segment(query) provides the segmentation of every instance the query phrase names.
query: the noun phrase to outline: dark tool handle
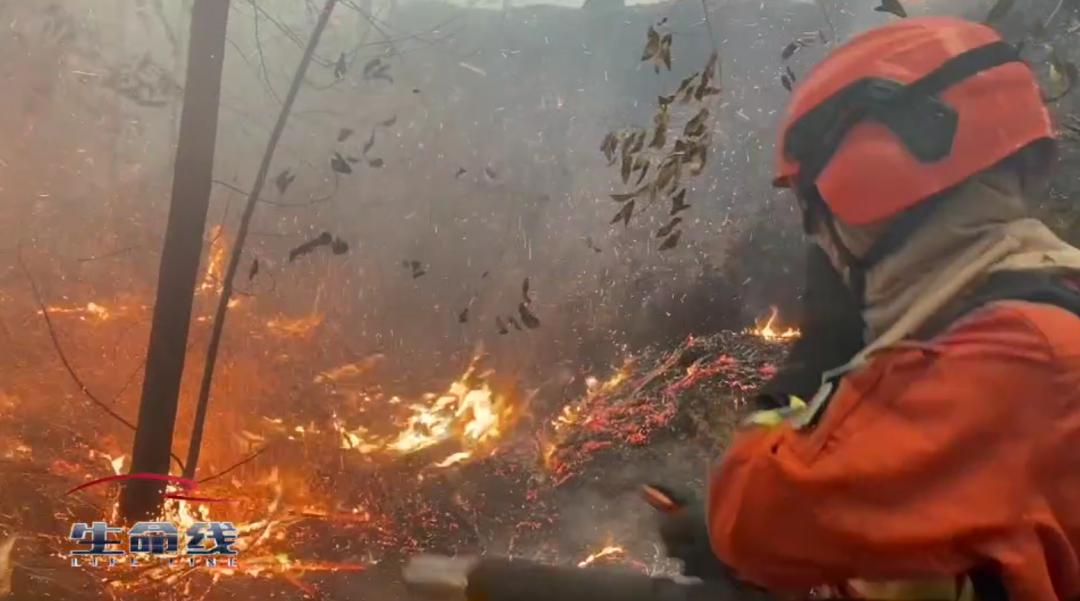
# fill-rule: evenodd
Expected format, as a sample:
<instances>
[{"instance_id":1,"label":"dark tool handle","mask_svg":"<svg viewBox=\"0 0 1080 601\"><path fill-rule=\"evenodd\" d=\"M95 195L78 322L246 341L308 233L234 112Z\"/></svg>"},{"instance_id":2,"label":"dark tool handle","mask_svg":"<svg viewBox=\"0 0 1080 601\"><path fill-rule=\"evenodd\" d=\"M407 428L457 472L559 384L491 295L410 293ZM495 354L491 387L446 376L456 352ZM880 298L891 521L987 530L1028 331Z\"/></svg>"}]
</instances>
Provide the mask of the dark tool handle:
<instances>
[{"instance_id":1,"label":"dark tool handle","mask_svg":"<svg viewBox=\"0 0 1080 601\"><path fill-rule=\"evenodd\" d=\"M466 595L467 601L774 601L766 593L728 581L697 582L684 584L665 578L654 578L633 571L595 568L586 569L538 564L526 561L501 559L483 559L469 574Z\"/></svg>"}]
</instances>

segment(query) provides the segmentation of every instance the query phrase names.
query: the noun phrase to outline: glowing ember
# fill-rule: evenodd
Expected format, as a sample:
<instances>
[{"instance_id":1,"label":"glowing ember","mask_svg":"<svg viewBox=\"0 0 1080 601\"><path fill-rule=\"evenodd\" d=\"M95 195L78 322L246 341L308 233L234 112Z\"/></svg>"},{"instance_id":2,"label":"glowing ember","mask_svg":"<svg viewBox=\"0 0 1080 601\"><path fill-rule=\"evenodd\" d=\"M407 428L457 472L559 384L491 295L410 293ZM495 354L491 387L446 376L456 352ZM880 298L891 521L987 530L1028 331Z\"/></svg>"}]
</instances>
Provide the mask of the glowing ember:
<instances>
[{"instance_id":1,"label":"glowing ember","mask_svg":"<svg viewBox=\"0 0 1080 601\"><path fill-rule=\"evenodd\" d=\"M48 307L47 310L50 315L62 315L66 314L76 316L82 320L92 318L100 321L104 321L117 316L119 314L124 312L124 307L118 311L112 312L103 306L93 302L88 302L85 306L65 307Z\"/></svg>"},{"instance_id":2,"label":"glowing ember","mask_svg":"<svg viewBox=\"0 0 1080 601\"><path fill-rule=\"evenodd\" d=\"M589 555L576 565L580 568L584 568L591 565L600 560L605 559L619 559L625 557L626 553L624 548L620 546L609 545L596 552Z\"/></svg>"},{"instance_id":3,"label":"glowing ember","mask_svg":"<svg viewBox=\"0 0 1080 601\"><path fill-rule=\"evenodd\" d=\"M310 333L323 322L323 315L317 313L313 313L307 316L299 318L289 318L282 316L271 319L266 322L266 327L272 332L281 336L286 336L301 337Z\"/></svg>"},{"instance_id":4,"label":"glowing ember","mask_svg":"<svg viewBox=\"0 0 1080 601\"><path fill-rule=\"evenodd\" d=\"M199 292L215 292L220 291L224 273L226 253L226 246L221 225L216 225L211 232L211 240L206 268L203 279L198 288Z\"/></svg>"},{"instance_id":5,"label":"glowing ember","mask_svg":"<svg viewBox=\"0 0 1080 601\"><path fill-rule=\"evenodd\" d=\"M783 330L778 330L774 326L778 316L778 310L775 306L771 308L771 314L764 325L749 330L748 332L769 341L793 340L800 337L801 333L800 329L789 327Z\"/></svg>"}]
</instances>

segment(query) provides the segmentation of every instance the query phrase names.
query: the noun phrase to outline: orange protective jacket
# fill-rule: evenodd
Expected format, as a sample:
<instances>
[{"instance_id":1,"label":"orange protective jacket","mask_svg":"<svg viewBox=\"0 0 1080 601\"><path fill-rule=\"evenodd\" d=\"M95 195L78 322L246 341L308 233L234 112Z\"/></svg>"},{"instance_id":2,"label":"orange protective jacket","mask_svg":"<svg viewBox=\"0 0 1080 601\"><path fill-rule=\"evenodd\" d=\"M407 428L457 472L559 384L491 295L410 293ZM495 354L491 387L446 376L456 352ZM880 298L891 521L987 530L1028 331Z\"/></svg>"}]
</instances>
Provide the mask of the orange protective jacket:
<instances>
[{"instance_id":1,"label":"orange protective jacket","mask_svg":"<svg viewBox=\"0 0 1080 601\"><path fill-rule=\"evenodd\" d=\"M1002 300L975 309L927 343L889 348L872 357L866 365L844 376L816 424L801 430L787 424L740 433L711 477L708 513L711 541L718 556L747 579L774 590L799 590L857 579L877 581L960 576L976 569L994 569L1012 600L1080 599L1080 316L1052 304Z\"/></svg>"}]
</instances>

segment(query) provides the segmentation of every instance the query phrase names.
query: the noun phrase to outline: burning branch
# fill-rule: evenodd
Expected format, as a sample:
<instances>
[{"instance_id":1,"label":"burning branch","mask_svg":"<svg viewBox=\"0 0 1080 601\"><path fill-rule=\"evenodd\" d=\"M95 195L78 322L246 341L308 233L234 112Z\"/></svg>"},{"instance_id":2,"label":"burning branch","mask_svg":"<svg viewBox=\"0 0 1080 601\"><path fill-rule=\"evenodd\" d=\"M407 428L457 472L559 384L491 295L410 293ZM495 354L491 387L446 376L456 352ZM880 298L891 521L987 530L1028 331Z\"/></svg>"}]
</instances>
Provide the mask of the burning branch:
<instances>
[{"instance_id":1,"label":"burning branch","mask_svg":"<svg viewBox=\"0 0 1080 601\"><path fill-rule=\"evenodd\" d=\"M262 158L253 188L248 197L241 219L237 235L223 280L221 293L216 309L206 356L188 455L187 465L184 471L186 477L193 477L197 468L214 369L233 287L233 281L240 264L241 256L254 211L260 197L279 141L308 68L313 59L316 48L338 0L327 0L311 35L284 102Z\"/></svg>"}]
</instances>

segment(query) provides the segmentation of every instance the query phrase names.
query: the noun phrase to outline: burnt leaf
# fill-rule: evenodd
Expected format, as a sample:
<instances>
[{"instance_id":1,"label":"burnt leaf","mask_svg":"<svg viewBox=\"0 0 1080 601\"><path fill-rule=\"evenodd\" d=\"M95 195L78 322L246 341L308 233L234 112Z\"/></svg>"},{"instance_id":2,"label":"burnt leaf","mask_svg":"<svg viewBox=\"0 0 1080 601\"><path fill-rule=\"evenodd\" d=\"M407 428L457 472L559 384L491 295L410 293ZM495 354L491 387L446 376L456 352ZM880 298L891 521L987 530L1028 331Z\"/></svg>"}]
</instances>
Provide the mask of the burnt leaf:
<instances>
[{"instance_id":1,"label":"burnt leaf","mask_svg":"<svg viewBox=\"0 0 1080 601\"><path fill-rule=\"evenodd\" d=\"M671 234L662 242L658 248L659 251L664 251L672 249L676 247L679 241L681 234L681 230L678 230Z\"/></svg>"},{"instance_id":2,"label":"burnt leaf","mask_svg":"<svg viewBox=\"0 0 1080 601\"><path fill-rule=\"evenodd\" d=\"M659 52L661 48L661 39L659 35L651 25L647 31L647 42L640 61L647 61L653 59Z\"/></svg>"},{"instance_id":3,"label":"burnt leaf","mask_svg":"<svg viewBox=\"0 0 1080 601\"><path fill-rule=\"evenodd\" d=\"M781 56L781 60L787 60L802 46L798 40L790 42L782 51Z\"/></svg>"},{"instance_id":4,"label":"burnt leaf","mask_svg":"<svg viewBox=\"0 0 1080 601\"><path fill-rule=\"evenodd\" d=\"M599 253L603 251L594 243L591 236L586 236L585 241L586 246L595 253Z\"/></svg>"},{"instance_id":5,"label":"burnt leaf","mask_svg":"<svg viewBox=\"0 0 1080 601\"><path fill-rule=\"evenodd\" d=\"M527 304L531 303L531 299L529 295L530 289L530 281L528 277L523 280L522 287L522 295L523 301Z\"/></svg>"},{"instance_id":6,"label":"burnt leaf","mask_svg":"<svg viewBox=\"0 0 1080 601\"><path fill-rule=\"evenodd\" d=\"M702 107L695 116L688 121L684 128L684 135L690 137L698 137L704 134L706 130L706 125L709 115L709 111L707 107Z\"/></svg>"},{"instance_id":7,"label":"burnt leaf","mask_svg":"<svg viewBox=\"0 0 1080 601\"><path fill-rule=\"evenodd\" d=\"M497 173L489 166L485 166L483 169L484 174L488 179L493 180L497 179Z\"/></svg>"},{"instance_id":8,"label":"burnt leaf","mask_svg":"<svg viewBox=\"0 0 1080 601\"><path fill-rule=\"evenodd\" d=\"M342 255L348 252L349 246L345 241L338 237L335 237L330 246L332 254L337 255Z\"/></svg>"},{"instance_id":9,"label":"burnt leaf","mask_svg":"<svg viewBox=\"0 0 1080 601\"><path fill-rule=\"evenodd\" d=\"M881 4L873 9L876 11L889 13L902 18L906 18L908 16L903 6L899 0L881 0Z\"/></svg>"},{"instance_id":10,"label":"burnt leaf","mask_svg":"<svg viewBox=\"0 0 1080 601\"><path fill-rule=\"evenodd\" d=\"M395 115L387 119L378 123L378 127L379 126L386 128L391 127L396 124L397 120L397 116Z\"/></svg>"},{"instance_id":11,"label":"burnt leaf","mask_svg":"<svg viewBox=\"0 0 1080 601\"><path fill-rule=\"evenodd\" d=\"M690 208L692 206L685 202L686 193L686 189L683 188L671 198L672 203L672 207L668 215L674 216L681 212Z\"/></svg>"},{"instance_id":12,"label":"burnt leaf","mask_svg":"<svg viewBox=\"0 0 1080 601\"><path fill-rule=\"evenodd\" d=\"M329 232L324 231L317 237L307 241L289 251L288 261L292 262L299 257L308 254L318 247L331 244L333 238Z\"/></svg>"},{"instance_id":13,"label":"burnt leaf","mask_svg":"<svg viewBox=\"0 0 1080 601\"><path fill-rule=\"evenodd\" d=\"M695 176L699 175L703 172L707 159L707 147L705 143L697 143L690 148L683 162L688 166L690 175Z\"/></svg>"},{"instance_id":14,"label":"burnt leaf","mask_svg":"<svg viewBox=\"0 0 1080 601\"><path fill-rule=\"evenodd\" d=\"M656 189L661 192L665 190L674 183L677 182L681 164L680 159L676 156L669 156L664 161L659 168L655 181Z\"/></svg>"},{"instance_id":15,"label":"burnt leaf","mask_svg":"<svg viewBox=\"0 0 1080 601\"><path fill-rule=\"evenodd\" d=\"M507 321L518 331L522 331L522 325L518 322L517 318L511 315L507 317Z\"/></svg>"},{"instance_id":16,"label":"burnt leaf","mask_svg":"<svg viewBox=\"0 0 1080 601\"><path fill-rule=\"evenodd\" d=\"M331 158L330 163L332 170L341 174L352 174L352 168L344 157L339 153L335 152L333 157Z\"/></svg>"},{"instance_id":17,"label":"burnt leaf","mask_svg":"<svg viewBox=\"0 0 1080 601\"><path fill-rule=\"evenodd\" d=\"M274 182L279 194L284 194L288 188L295 179L296 175L291 173L290 169L283 169L275 178Z\"/></svg>"},{"instance_id":18,"label":"burnt leaf","mask_svg":"<svg viewBox=\"0 0 1080 601\"><path fill-rule=\"evenodd\" d=\"M346 54L342 52L339 57L335 64L334 69L334 75L336 79L342 79L344 76L347 70Z\"/></svg>"},{"instance_id":19,"label":"burnt leaf","mask_svg":"<svg viewBox=\"0 0 1080 601\"><path fill-rule=\"evenodd\" d=\"M384 164L384 160L381 158L368 159L368 166L372 168L381 168Z\"/></svg>"},{"instance_id":20,"label":"burnt leaf","mask_svg":"<svg viewBox=\"0 0 1080 601\"><path fill-rule=\"evenodd\" d=\"M259 262L257 257L252 260L252 262L248 272L248 281L250 281L258 274L259 270Z\"/></svg>"},{"instance_id":21,"label":"burnt leaf","mask_svg":"<svg viewBox=\"0 0 1080 601\"><path fill-rule=\"evenodd\" d=\"M623 205L611 220L610 224L615 224L622 220L624 227L627 226L632 216L636 200L631 200Z\"/></svg>"},{"instance_id":22,"label":"burnt leaf","mask_svg":"<svg viewBox=\"0 0 1080 601\"><path fill-rule=\"evenodd\" d=\"M370 76L373 71L379 67L382 63L381 58L374 58L366 63L363 68L363 75L365 78Z\"/></svg>"},{"instance_id":23,"label":"burnt leaf","mask_svg":"<svg viewBox=\"0 0 1080 601\"><path fill-rule=\"evenodd\" d=\"M535 329L541 326L541 321L532 313L524 303L520 303L518 307L518 313L524 326L530 329Z\"/></svg>"},{"instance_id":24,"label":"burnt leaf","mask_svg":"<svg viewBox=\"0 0 1080 601\"><path fill-rule=\"evenodd\" d=\"M671 33L666 33L661 40L661 49L659 55L661 61L667 70L671 70L672 61L671 54L671 46L673 37Z\"/></svg>"},{"instance_id":25,"label":"burnt leaf","mask_svg":"<svg viewBox=\"0 0 1080 601\"><path fill-rule=\"evenodd\" d=\"M393 78L389 74L390 64L384 63L375 68L370 74L366 75L366 79L381 79L393 84Z\"/></svg>"},{"instance_id":26,"label":"burnt leaf","mask_svg":"<svg viewBox=\"0 0 1080 601\"><path fill-rule=\"evenodd\" d=\"M654 127L653 138L649 145L650 148L662 148L666 142L666 134L669 122L669 114L666 108L661 108L654 116Z\"/></svg>"},{"instance_id":27,"label":"burnt leaf","mask_svg":"<svg viewBox=\"0 0 1080 601\"><path fill-rule=\"evenodd\" d=\"M657 103L660 108L665 108L669 105L674 101L676 97L675 93L667 96L658 96Z\"/></svg>"},{"instance_id":28,"label":"burnt leaf","mask_svg":"<svg viewBox=\"0 0 1080 601\"><path fill-rule=\"evenodd\" d=\"M427 273L420 261L414 260L405 260L401 262L403 267L410 270L411 276L414 279L421 277Z\"/></svg>"},{"instance_id":29,"label":"burnt leaf","mask_svg":"<svg viewBox=\"0 0 1080 601\"><path fill-rule=\"evenodd\" d=\"M673 96L677 96L684 93L691 88L693 83L699 75L699 73L695 72L681 81L679 86Z\"/></svg>"},{"instance_id":30,"label":"burnt leaf","mask_svg":"<svg viewBox=\"0 0 1080 601\"><path fill-rule=\"evenodd\" d=\"M990 10L985 20L985 23L990 24L996 22L1007 14L1012 8L1016 0L998 0Z\"/></svg>"},{"instance_id":31,"label":"burnt leaf","mask_svg":"<svg viewBox=\"0 0 1080 601\"><path fill-rule=\"evenodd\" d=\"M633 157L628 153L623 153L622 158L620 171L621 179L624 184L628 182L632 170L633 162Z\"/></svg>"},{"instance_id":32,"label":"burnt leaf","mask_svg":"<svg viewBox=\"0 0 1080 601\"><path fill-rule=\"evenodd\" d=\"M616 153L618 145L618 139L616 134L613 130L605 136L601 144L600 149L610 165L614 164L616 157Z\"/></svg>"},{"instance_id":33,"label":"burnt leaf","mask_svg":"<svg viewBox=\"0 0 1080 601\"><path fill-rule=\"evenodd\" d=\"M462 167L459 167L454 176L456 179L467 173L466 169Z\"/></svg>"},{"instance_id":34,"label":"burnt leaf","mask_svg":"<svg viewBox=\"0 0 1080 601\"><path fill-rule=\"evenodd\" d=\"M500 335L504 335L510 333L506 326L501 317L497 316L495 318L495 322L497 330Z\"/></svg>"},{"instance_id":35,"label":"burnt leaf","mask_svg":"<svg viewBox=\"0 0 1080 601\"><path fill-rule=\"evenodd\" d=\"M645 164L641 169L637 180L634 185L640 185L645 178L651 166L651 162L645 159Z\"/></svg>"},{"instance_id":36,"label":"burnt leaf","mask_svg":"<svg viewBox=\"0 0 1080 601\"><path fill-rule=\"evenodd\" d=\"M674 217L669 223L659 229L656 233L656 238L662 238L667 236L671 234L671 233L678 224L682 222L682 217Z\"/></svg>"},{"instance_id":37,"label":"burnt leaf","mask_svg":"<svg viewBox=\"0 0 1080 601\"><path fill-rule=\"evenodd\" d=\"M354 130L347 128L340 128L337 138L337 142L343 142L347 140L354 132Z\"/></svg>"},{"instance_id":38,"label":"burnt leaf","mask_svg":"<svg viewBox=\"0 0 1080 601\"><path fill-rule=\"evenodd\" d=\"M464 323L468 322L469 316L469 308L467 305L458 315L457 319L459 323Z\"/></svg>"},{"instance_id":39,"label":"burnt leaf","mask_svg":"<svg viewBox=\"0 0 1080 601\"><path fill-rule=\"evenodd\" d=\"M788 91L792 91L792 84L790 80L786 74L781 76L781 83L784 88Z\"/></svg>"},{"instance_id":40,"label":"burnt leaf","mask_svg":"<svg viewBox=\"0 0 1080 601\"><path fill-rule=\"evenodd\" d=\"M790 66L786 66L785 69L787 75L792 83L796 83L797 79L793 71Z\"/></svg>"}]
</instances>

